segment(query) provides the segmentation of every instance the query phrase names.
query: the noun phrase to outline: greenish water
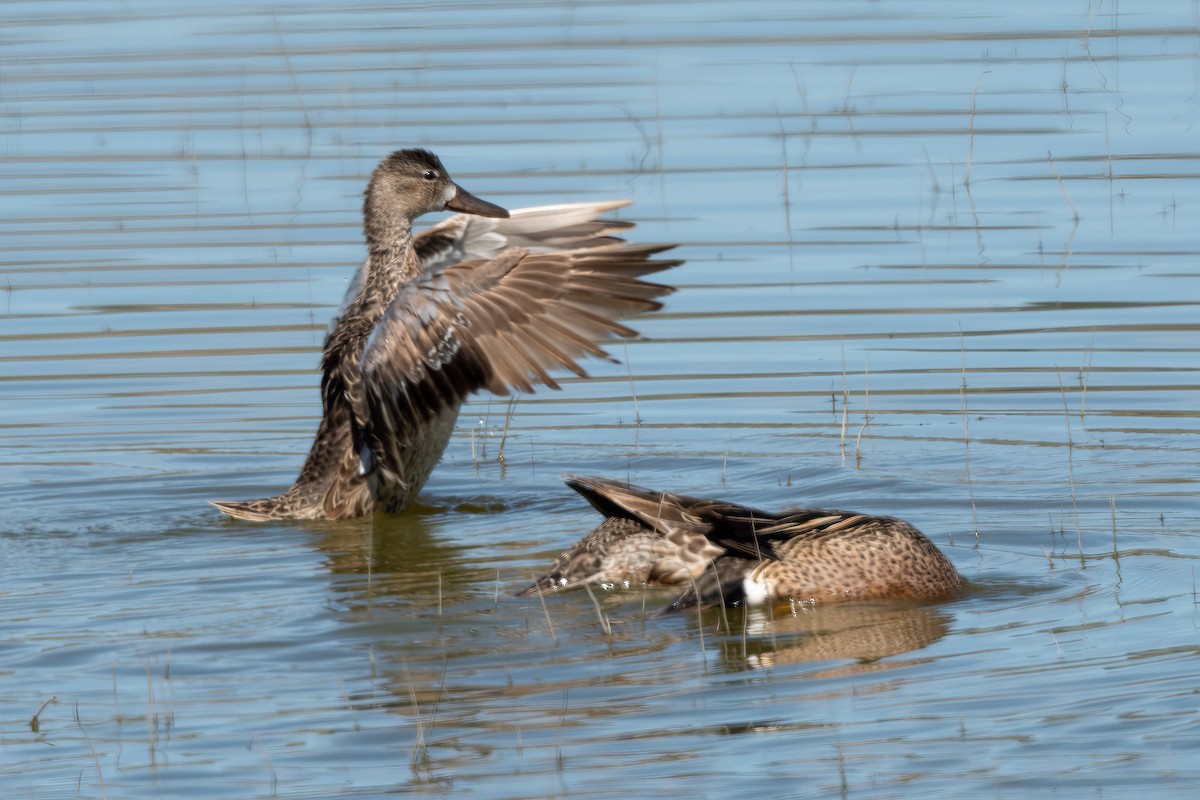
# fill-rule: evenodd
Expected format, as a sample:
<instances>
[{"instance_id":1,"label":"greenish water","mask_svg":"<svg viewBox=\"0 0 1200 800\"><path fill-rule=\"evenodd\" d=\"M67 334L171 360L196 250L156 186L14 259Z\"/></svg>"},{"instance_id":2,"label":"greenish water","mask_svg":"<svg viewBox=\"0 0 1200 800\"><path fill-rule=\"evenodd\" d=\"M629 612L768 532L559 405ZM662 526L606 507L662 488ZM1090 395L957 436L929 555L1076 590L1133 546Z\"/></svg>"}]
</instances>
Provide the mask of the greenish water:
<instances>
[{"instance_id":1,"label":"greenish water","mask_svg":"<svg viewBox=\"0 0 1200 800\"><path fill-rule=\"evenodd\" d=\"M6 4L0 43L0 386L0 787L5 797L586 797L750 793L768 797L1193 796L1199 788L1198 458L1200 21L1194 3L1001 7L973 3L613 2L577 5L222 3L185 11L163 2ZM468 190L508 206L628 196L637 240L680 242L667 308L634 323L645 334L555 393L472 400L417 512L350 523L245 524L223 518L206 499L266 496L293 480L319 419L317 359L325 328L362 253L359 212L365 177L384 153L412 144L433 148ZM932 536L972 584L964 598L934 606L830 607L772 619L739 612L653 616L670 594L558 594L542 603L510 595L598 519L560 480L566 470L769 507L809 503L904 516Z\"/></svg>"}]
</instances>

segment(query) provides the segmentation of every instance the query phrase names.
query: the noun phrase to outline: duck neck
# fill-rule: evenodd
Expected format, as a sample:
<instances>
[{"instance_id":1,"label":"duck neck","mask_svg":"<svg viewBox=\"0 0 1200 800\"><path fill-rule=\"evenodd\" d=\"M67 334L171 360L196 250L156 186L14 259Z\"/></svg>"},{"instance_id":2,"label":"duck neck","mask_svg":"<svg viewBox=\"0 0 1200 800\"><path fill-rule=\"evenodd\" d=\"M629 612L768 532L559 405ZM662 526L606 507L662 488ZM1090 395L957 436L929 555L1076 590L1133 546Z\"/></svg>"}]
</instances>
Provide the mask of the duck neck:
<instances>
[{"instance_id":1,"label":"duck neck","mask_svg":"<svg viewBox=\"0 0 1200 800\"><path fill-rule=\"evenodd\" d=\"M382 236L380 231L367 231L368 258L363 286L357 299L361 311L370 316L381 315L403 285L415 279L420 274L421 266L414 247L411 225L406 220L403 224L393 225Z\"/></svg>"}]
</instances>

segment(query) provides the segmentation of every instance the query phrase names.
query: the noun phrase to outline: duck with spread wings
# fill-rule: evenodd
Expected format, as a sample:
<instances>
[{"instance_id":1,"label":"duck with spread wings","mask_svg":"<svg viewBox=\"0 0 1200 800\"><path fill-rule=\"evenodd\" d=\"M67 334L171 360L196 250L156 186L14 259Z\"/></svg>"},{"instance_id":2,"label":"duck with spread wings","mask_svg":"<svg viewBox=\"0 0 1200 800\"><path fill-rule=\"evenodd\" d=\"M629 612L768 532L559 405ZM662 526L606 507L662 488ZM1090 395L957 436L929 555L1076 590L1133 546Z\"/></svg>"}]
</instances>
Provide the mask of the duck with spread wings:
<instances>
[{"instance_id":1,"label":"duck with spread wings","mask_svg":"<svg viewBox=\"0 0 1200 800\"><path fill-rule=\"evenodd\" d=\"M673 245L634 245L614 236L633 225L600 217L628 201L564 204L507 211L458 187L435 154L413 148L390 154L374 171L364 195L364 230L369 255L355 280L348 301L326 338L321 366L323 416L309 454L294 485L281 495L252 501L213 501L222 512L243 519L342 519L404 508L423 486L447 444L464 399L476 390L533 392L535 383L558 389L550 372L559 368L584 377L577 360L586 355L609 358L596 342L610 336L633 337L638 334L617 319L658 308L672 288L640 279L683 262L654 257ZM461 212L417 235L411 227L417 216L445 209Z\"/></svg>"}]
</instances>

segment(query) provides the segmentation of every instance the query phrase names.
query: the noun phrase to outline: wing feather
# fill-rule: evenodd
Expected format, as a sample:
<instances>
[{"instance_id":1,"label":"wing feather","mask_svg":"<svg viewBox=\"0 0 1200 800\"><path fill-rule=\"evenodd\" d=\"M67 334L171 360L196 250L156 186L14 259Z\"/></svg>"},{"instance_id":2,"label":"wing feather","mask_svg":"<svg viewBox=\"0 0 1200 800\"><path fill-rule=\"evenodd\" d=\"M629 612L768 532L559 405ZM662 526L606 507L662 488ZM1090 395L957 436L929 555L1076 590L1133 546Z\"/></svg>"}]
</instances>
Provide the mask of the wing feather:
<instances>
[{"instance_id":1,"label":"wing feather","mask_svg":"<svg viewBox=\"0 0 1200 800\"><path fill-rule=\"evenodd\" d=\"M663 247L604 244L595 248L560 252L537 252L513 247L490 259L473 259L442 268L434 268L401 289L368 339L362 359L363 403L355 415L375 463L363 465L366 470L381 466L404 479L403 451L423 423L459 406L469 393L485 388L502 395L514 390L529 393L538 385L560 388L550 371L562 369L582 377L587 374L577 361L584 356L609 357L595 342L612 337L634 338L638 333L616 319L662 306L658 299L673 290L639 277L679 263L673 260L651 260ZM596 204L583 204L575 215L595 214Z\"/></svg>"},{"instance_id":2,"label":"wing feather","mask_svg":"<svg viewBox=\"0 0 1200 800\"><path fill-rule=\"evenodd\" d=\"M414 245L424 270L442 269L471 259L491 259L507 248L518 247L533 251L561 251L621 244L612 234L623 232L633 227L631 222L597 219L603 213L630 205L630 199L547 205L513 210L507 219L487 218L464 214L452 216L418 234L414 239Z\"/></svg>"}]
</instances>

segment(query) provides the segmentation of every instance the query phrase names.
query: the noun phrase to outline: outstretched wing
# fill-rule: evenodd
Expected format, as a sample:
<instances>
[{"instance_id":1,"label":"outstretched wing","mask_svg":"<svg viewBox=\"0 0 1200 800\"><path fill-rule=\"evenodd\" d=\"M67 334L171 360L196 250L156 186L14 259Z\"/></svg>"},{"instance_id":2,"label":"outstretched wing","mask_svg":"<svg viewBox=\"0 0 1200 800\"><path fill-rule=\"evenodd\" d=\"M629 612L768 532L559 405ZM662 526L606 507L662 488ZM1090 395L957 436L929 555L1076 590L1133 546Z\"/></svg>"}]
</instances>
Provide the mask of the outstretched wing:
<instances>
[{"instance_id":1,"label":"outstretched wing","mask_svg":"<svg viewBox=\"0 0 1200 800\"><path fill-rule=\"evenodd\" d=\"M665 269L682 262L651 258L671 246L620 243L566 252L535 252L512 248L489 260L474 260L431 271L402 288L367 341L361 364L365 407L356 412L375 463L364 466L369 470L379 465L403 477L401 452L407 440L404 432L459 406L467 395L483 387L502 395L513 389L531 393L536 382L558 389L549 371L560 368L585 376L577 360L585 355L607 358L597 341L611 336L634 337L637 332L617 322L620 317L661 307L656 299L672 291L670 287L641 280L640 276Z\"/></svg>"},{"instance_id":2,"label":"outstretched wing","mask_svg":"<svg viewBox=\"0 0 1200 800\"><path fill-rule=\"evenodd\" d=\"M538 206L512 210L508 218L492 218L466 214L455 215L414 236L414 244L423 269L427 271L442 269L468 260L491 259L508 248L517 247L534 252L566 251L621 243L612 235L634 228L631 222L597 219L603 213L630 205L631 199Z\"/></svg>"},{"instance_id":3,"label":"outstretched wing","mask_svg":"<svg viewBox=\"0 0 1200 800\"><path fill-rule=\"evenodd\" d=\"M511 210L509 218L495 218L457 213L416 234L413 241L423 272L435 271L467 261L493 258L508 248L518 247L534 252L562 251L619 244L623 241L614 235L635 227L633 222L598 218L601 214L630 205L632 200L623 199L547 205ZM360 292L364 280L368 262L364 261L351 279L338 310L331 321L329 331L333 330L349 305Z\"/></svg>"}]
</instances>

